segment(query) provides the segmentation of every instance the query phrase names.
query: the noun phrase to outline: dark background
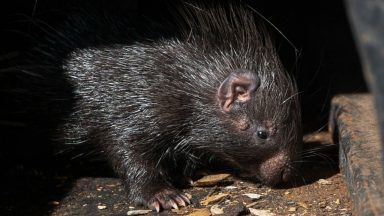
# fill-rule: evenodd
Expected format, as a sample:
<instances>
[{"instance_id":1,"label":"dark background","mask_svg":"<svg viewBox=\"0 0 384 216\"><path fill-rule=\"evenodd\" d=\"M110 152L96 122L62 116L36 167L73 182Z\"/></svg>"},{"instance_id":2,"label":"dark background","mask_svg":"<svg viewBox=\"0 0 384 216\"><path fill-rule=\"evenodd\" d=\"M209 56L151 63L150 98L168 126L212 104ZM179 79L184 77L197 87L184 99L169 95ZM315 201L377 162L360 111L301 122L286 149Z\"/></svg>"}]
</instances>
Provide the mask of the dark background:
<instances>
[{"instance_id":1,"label":"dark background","mask_svg":"<svg viewBox=\"0 0 384 216\"><path fill-rule=\"evenodd\" d=\"M287 70L293 74L299 87L302 106L304 133L326 129L328 119L330 100L335 94L366 92L366 86L362 76L361 67L342 0L305 1L250 0L246 2L272 23L291 41L295 48L275 30L271 27L282 60ZM48 142L43 140L30 139L25 133L25 129L17 129L17 125L10 126L0 119L0 149L0 180L2 188L0 194L0 215L40 215L49 213L52 206L47 203L53 200L60 200L71 187L70 179L75 179L80 176L108 176L112 175L109 169L104 163L87 159L74 159L70 156L64 155L52 155L48 145L38 145L37 142ZM33 44L32 36L36 30L34 23L37 19L53 27L69 15L68 10L75 8L100 8L122 14L126 13L143 16L156 20L162 19L167 13L164 1L147 0L143 1L103 1L99 0L79 1L34 0L14 1L8 0L2 2L0 9L0 73L11 67L11 62L18 57L20 52ZM79 149L79 152L87 150Z\"/></svg>"}]
</instances>

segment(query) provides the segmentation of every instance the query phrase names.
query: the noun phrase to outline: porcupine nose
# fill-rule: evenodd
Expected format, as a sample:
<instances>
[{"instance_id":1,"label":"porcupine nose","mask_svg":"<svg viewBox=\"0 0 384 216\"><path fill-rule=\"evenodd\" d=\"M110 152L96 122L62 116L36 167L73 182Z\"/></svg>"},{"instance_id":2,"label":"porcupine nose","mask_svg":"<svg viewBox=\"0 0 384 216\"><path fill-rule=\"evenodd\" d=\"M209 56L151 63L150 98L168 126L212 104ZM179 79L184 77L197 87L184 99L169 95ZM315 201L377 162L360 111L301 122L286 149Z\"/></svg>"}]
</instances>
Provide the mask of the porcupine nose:
<instances>
[{"instance_id":1,"label":"porcupine nose","mask_svg":"<svg viewBox=\"0 0 384 216\"><path fill-rule=\"evenodd\" d=\"M292 175L292 170L290 165L290 161L291 161L288 155L284 152L280 152L263 162L260 167L260 175L263 181L267 184L272 186L281 183L287 182L291 179Z\"/></svg>"}]
</instances>

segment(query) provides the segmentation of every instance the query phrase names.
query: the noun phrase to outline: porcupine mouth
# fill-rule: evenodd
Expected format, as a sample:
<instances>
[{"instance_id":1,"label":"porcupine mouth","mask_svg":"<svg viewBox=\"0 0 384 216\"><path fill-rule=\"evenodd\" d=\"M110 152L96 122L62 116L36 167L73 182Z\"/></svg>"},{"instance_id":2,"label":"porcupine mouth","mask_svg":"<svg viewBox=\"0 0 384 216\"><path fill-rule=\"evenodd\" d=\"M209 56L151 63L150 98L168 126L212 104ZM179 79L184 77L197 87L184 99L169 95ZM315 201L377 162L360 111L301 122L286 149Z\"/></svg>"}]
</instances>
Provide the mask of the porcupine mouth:
<instances>
[{"instance_id":1,"label":"porcupine mouth","mask_svg":"<svg viewBox=\"0 0 384 216\"><path fill-rule=\"evenodd\" d=\"M287 183L291 180L293 171L289 162L284 156L277 154L276 156L272 157L261 163L250 166L240 172L238 176L244 179L256 182L260 182L266 185L270 186L274 186Z\"/></svg>"},{"instance_id":2,"label":"porcupine mouth","mask_svg":"<svg viewBox=\"0 0 384 216\"><path fill-rule=\"evenodd\" d=\"M289 170L283 169L282 171L277 174L273 176L269 176L263 177L262 175L258 174L243 174L239 175L239 177L248 181L261 183L264 185L270 186L272 187L280 185L283 185L289 182L291 178L291 175Z\"/></svg>"}]
</instances>

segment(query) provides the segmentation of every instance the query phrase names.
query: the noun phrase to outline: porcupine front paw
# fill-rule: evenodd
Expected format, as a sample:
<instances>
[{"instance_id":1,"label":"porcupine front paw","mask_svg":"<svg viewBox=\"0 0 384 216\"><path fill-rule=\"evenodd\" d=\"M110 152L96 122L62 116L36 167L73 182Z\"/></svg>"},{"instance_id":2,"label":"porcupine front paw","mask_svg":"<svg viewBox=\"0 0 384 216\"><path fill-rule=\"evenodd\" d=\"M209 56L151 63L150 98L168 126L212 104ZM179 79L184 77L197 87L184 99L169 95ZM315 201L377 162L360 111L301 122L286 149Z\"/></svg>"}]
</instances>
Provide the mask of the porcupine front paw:
<instances>
[{"instance_id":1,"label":"porcupine front paw","mask_svg":"<svg viewBox=\"0 0 384 216\"><path fill-rule=\"evenodd\" d=\"M147 206L152 209L154 209L158 212L162 209L173 209L171 208L178 209L178 207L180 207L188 205L191 203L188 197L178 190L173 188L164 188L154 193L154 195L149 200L147 203Z\"/></svg>"}]
</instances>

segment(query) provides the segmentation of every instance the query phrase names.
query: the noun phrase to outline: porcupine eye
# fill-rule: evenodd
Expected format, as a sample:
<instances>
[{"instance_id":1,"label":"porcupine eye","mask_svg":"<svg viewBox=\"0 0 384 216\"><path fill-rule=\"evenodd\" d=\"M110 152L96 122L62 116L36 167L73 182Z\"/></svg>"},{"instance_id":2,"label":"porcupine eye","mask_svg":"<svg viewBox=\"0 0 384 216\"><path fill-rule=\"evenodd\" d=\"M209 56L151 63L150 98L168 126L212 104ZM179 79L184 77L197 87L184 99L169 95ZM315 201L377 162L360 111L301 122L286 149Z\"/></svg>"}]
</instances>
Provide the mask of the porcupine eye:
<instances>
[{"instance_id":1,"label":"porcupine eye","mask_svg":"<svg viewBox=\"0 0 384 216\"><path fill-rule=\"evenodd\" d=\"M258 131L257 132L258 139L259 138L264 140L268 138L268 133L265 131L260 131L262 130Z\"/></svg>"}]
</instances>

